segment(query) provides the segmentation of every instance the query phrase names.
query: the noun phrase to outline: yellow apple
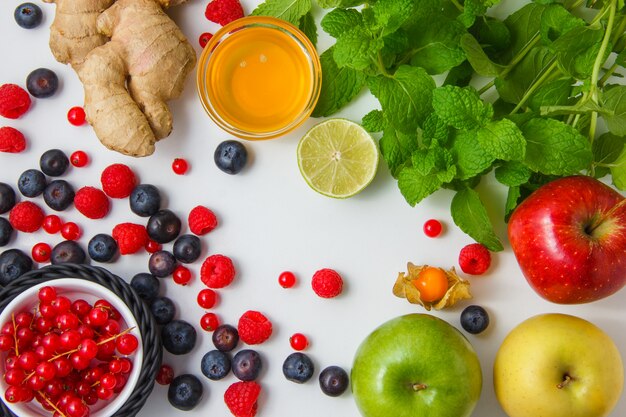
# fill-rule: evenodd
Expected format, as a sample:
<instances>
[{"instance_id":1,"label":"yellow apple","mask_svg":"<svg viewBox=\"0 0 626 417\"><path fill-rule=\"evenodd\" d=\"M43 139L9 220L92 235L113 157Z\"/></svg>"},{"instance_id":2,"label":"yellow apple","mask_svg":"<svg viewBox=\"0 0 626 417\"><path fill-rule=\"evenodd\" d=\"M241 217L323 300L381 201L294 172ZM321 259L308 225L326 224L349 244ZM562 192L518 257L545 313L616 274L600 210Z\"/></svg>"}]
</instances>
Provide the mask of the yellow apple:
<instances>
[{"instance_id":1,"label":"yellow apple","mask_svg":"<svg viewBox=\"0 0 626 417\"><path fill-rule=\"evenodd\" d=\"M517 326L504 340L496 356L494 367L494 386L496 395L505 412L511 417L600 417L607 416L619 400L623 388L624 378L623 364L619 351L610 337L595 325L578 317L562 314L543 314L529 319Z\"/></svg>"}]
</instances>

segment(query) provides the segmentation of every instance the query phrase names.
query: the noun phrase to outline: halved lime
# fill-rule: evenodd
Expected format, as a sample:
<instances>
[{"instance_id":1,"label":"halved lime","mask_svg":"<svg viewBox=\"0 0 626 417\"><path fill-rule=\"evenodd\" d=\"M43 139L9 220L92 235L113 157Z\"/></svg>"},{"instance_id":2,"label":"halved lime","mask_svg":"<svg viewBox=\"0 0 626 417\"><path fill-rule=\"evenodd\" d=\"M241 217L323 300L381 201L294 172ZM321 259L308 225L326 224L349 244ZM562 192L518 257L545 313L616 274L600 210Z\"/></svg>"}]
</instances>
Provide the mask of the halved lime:
<instances>
[{"instance_id":1,"label":"halved lime","mask_svg":"<svg viewBox=\"0 0 626 417\"><path fill-rule=\"evenodd\" d=\"M374 140L365 129L358 124L345 119L328 119L312 127L303 137L300 141L297 150L297 155L300 172L310 187L321 194L334 198L345 198L353 196L363 190L373 179L377 171L379 155L378 149Z\"/></svg>"}]
</instances>

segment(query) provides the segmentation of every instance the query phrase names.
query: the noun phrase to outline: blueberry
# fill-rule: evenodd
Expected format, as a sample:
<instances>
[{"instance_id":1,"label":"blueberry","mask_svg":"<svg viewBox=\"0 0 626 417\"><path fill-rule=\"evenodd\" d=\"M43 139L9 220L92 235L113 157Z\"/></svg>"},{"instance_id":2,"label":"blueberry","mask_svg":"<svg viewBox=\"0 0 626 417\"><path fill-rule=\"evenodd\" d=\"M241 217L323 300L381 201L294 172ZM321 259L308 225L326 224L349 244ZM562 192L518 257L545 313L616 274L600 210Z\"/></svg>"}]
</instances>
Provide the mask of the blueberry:
<instances>
[{"instance_id":1,"label":"blueberry","mask_svg":"<svg viewBox=\"0 0 626 417\"><path fill-rule=\"evenodd\" d=\"M118 247L117 243L110 235L104 234L97 234L88 242L88 254L91 259L98 262L110 262L118 252Z\"/></svg>"},{"instance_id":2,"label":"blueberry","mask_svg":"<svg viewBox=\"0 0 626 417\"><path fill-rule=\"evenodd\" d=\"M31 258L19 249L10 249L0 253L0 286L6 286L12 281L18 278L32 269L33 263Z\"/></svg>"},{"instance_id":3,"label":"blueberry","mask_svg":"<svg viewBox=\"0 0 626 417\"><path fill-rule=\"evenodd\" d=\"M156 297L152 302L150 307L153 315L157 324L161 325L165 325L171 323L174 318L176 314L176 309L175 305L172 300L166 297Z\"/></svg>"},{"instance_id":4,"label":"blueberry","mask_svg":"<svg viewBox=\"0 0 626 417\"><path fill-rule=\"evenodd\" d=\"M44 190L43 197L46 204L52 209L58 211L64 211L73 204L75 193L73 188L66 180L54 180L49 183Z\"/></svg>"},{"instance_id":5,"label":"blueberry","mask_svg":"<svg viewBox=\"0 0 626 417\"><path fill-rule=\"evenodd\" d=\"M293 382L300 383L305 383L312 377L314 370L314 364L308 356L300 352L294 352L286 358L283 364L283 373L286 378L287 379Z\"/></svg>"},{"instance_id":6,"label":"blueberry","mask_svg":"<svg viewBox=\"0 0 626 417\"><path fill-rule=\"evenodd\" d=\"M62 150L56 149L52 149L43 153L40 158L40 167L44 174L54 177L62 176L66 171L69 166L69 159Z\"/></svg>"},{"instance_id":7,"label":"blueberry","mask_svg":"<svg viewBox=\"0 0 626 417\"><path fill-rule=\"evenodd\" d=\"M50 260L51 264L60 264L64 263L81 264L85 263L86 259L85 251L81 248L79 244L74 241L67 240L57 244L52 250Z\"/></svg>"},{"instance_id":8,"label":"blueberry","mask_svg":"<svg viewBox=\"0 0 626 417\"><path fill-rule=\"evenodd\" d=\"M0 247L4 246L8 244L12 236L14 230L10 223L7 219L0 217Z\"/></svg>"},{"instance_id":9,"label":"blueberry","mask_svg":"<svg viewBox=\"0 0 626 417\"><path fill-rule=\"evenodd\" d=\"M0 214L4 214L12 209L16 203L16 197L15 192L11 186L5 183L0 183Z\"/></svg>"},{"instance_id":10,"label":"blueberry","mask_svg":"<svg viewBox=\"0 0 626 417\"><path fill-rule=\"evenodd\" d=\"M172 406L180 410L189 411L196 407L202 399L203 393L203 388L202 384L196 376L189 374L184 374L175 378L168 387L168 400Z\"/></svg>"},{"instance_id":11,"label":"blueberry","mask_svg":"<svg viewBox=\"0 0 626 417\"><path fill-rule=\"evenodd\" d=\"M201 241L197 236L186 234L179 237L175 242L173 248L173 254L177 260L183 263L192 263L196 261L200 256L201 252Z\"/></svg>"},{"instance_id":12,"label":"blueberry","mask_svg":"<svg viewBox=\"0 0 626 417\"><path fill-rule=\"evenodd\" d=\"M142 217L148 217L154 215L160 209L161 199L158 189L154 186L149 184L140 184L133 189L129 198L130 208L132 212Z\"/></svg>"},{"instance_id":13,"label":"blueberry","mask_svg":"<svg viewBox=\"0 0 626 417\"><path fill-rule=\"evenodd\" d=\"M214 159L215 163L220 170L229 174L237 174L243 169L247 162L247 151L244 145L237 141L232 140L228 140L219 144L214 153Z\"/></svg>"},{"instance_id":14,"label":"blueberry","mask_svg":"<svg viewBox=\"0 0 626 417\"><path fill-rule=\"evenodd\" d=\"M150 273L159 278L163 278L171 275L176 267L176 260L174 256L170 252L163 250L154 253L150 256L149 261L149 269Z\"/></svg>"},{"instance_id":15,"label":"blueberry","mask_svg":"<svg viewBox=\"0 0 626 417\"><path fill-rule=\"evenodd\" d=\"M322 392L328 396L335 397L339 396L345 392L349 385L349 378L347 372L339 366L329 366L322 371L319 376L319 382Z\"/></svg>"},{"instance_id":16,"label":"blueberry","mask_svg":"<svg viewBox=\"0 0 626 417\"><path fill-rule=\"evenodd\" d=\"M55 72L46 68L40 68L33 71L27 76L26 85L28 92L33 96L37 98L47 98L53 95L57 91L58 85L58 78Z\"/></svg>"},{"instance_id":17,"label":"blueberry","mask_svg":"<svg viewBox=\"0 0 626 417\"><path fill-rule=\"evenodd\" d=\"M32 3L24 3L16 7L14 13L14 17L17 24L21 27L27 29L31 29L37 27L41 23L43 15L40 7Z\"/></svg>"},{"instance_id":18,"label":"blueberry","mask_svg":"<svg viewBox=\"0 0 626 417\"><path fill-rule=\"evenodd\" d=\"M41 171L34 169L29 169L21 174L18 180L18 188L22 195L26 197L33 198L38 196L42 194L47 185L47 181L45 175Z\"/></svg>"},{"instance_id":19,"label":"blueberry","mask_svg":"<svg viewBox=\"0 0 626 417\"><path fill-rule=\"evenodd\" d=\"M236 328L228 324L224 324L217 327L213 333L212 337L212 341L215 347L219 350L224 352L228 352L233 350L237 345L239 341L239 336L238 332Z\"/></svg>"},{"instance_id":20,"label":"blueberry","mask_svg":"<svg viewBox=\"0 0 626 417\"><path fill-rule=\"evenodd\" d=\"M233 374L239 379L243 381L253 381L257 378L262 368L262 359L258 352L250 349L243 349L235 354L232 361L232 366Z\"/></svg>"},{"instance_id":21,"label":"blueberry","mask_svg":"<svg viewBox=\"0 0 626 417\"><path fill-rule=\"evenodd\" d=\"M172 211L166 209L160 210L149 218L147 226L147 232L150 238L160 243L167 243L172 241L177 238L180 233L181 227L181 221Z\"/></svg>"},{"instance_id":22,"label":"blueberry","mask_svg":"<svg viewBox=\"0 0 626 417\"><path fill-rule=\"evenodd\" d=\"M471 305L466 307L461 314L460 321L463 329L472 334L478 334L484 331L488 327L489 323L489 317L487 311L482 307L475 305Z\"/></svg>"},{"instance_id":23,"label":"blueberry","mask_svg":"<svg viewBox=\"0 0 626 417\"><path fill-rule=\"evenodd\" d=\"M212 380L219 380L224 378L231 370L231 360L227 354L218 350L212 350L204 355L201 362L201 371L206 377Z\"/></svg>"},{"instance_id":24,"label":"blueberry","mask_svg":"<svg viewBox=\"0 0 626 417\"><path fill-rule=\"evenodd\" d=\"M130 284L132 288L136 291L140 298L141 298L148 303L151 303L158 297L160 288L160 281L156 277L151 274L145 273L139 273L134 276L131 280Z\"/></svg>"},{"instance_id":25,"label":"blueberry","mask_svg":"<svg viewBox=\"0 0 626 417\"><path fill-rule=\"evenodd\" d=\"M162 340L164 348L169 352L176 355L180 355L188 353L195 347L197 334L195 328L187 322L182 320L174 320L162 327Z\"/></svg>"}]
</instances>

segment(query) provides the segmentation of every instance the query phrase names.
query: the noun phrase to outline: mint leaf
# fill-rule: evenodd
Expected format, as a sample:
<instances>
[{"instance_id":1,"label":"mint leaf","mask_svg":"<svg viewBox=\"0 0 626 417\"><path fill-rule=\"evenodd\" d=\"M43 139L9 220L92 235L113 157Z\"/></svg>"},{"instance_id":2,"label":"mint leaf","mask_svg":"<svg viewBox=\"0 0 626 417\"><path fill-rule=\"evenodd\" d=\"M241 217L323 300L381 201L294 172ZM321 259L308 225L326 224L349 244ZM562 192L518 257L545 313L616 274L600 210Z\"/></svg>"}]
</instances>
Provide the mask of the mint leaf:
<instances>
[{"instance_id":1,"label":"mint leaf","mask_svg":"<svg viewBox=\"0 0 626 417\"><path fill-rule=\"evenodd\" d=\"M530 43L539 33L540 27L541 17L547 6L535 3L529 3L524 6L507 17L504 22L509 30L512 42L503 59L508 62Z\"/></svg>"},{"instance_id":2,"label":"mint leaf","mask_svg":"<svg viewBox=\"0 0 626 417\"><path fill-rule=\"evenodd\" d=\"M512 187L519 186L528 182L532 173L526 165L518 161L509 161L496 168L495 175L496 180L502 184Z\"/></svg>"},{"instance_id":3,"label":"mint leaf","mask_svg":"<svg viewBox=\"0 0 626 417\"><path fill-rule=\"evenodd\" d=\"M613 183L618 189L622 190L626 190L626 146L618 157L613 163L610 168Z\"/></svg>"},{"instance_id":4,"label":"mint leaf","mask_svg":"<svg viewBox=\"0 0 626 417\"><path fill-rule=\"evenodd\" d=\"M431 174L423 175L416 167L405 167L400 172L398 176L398 186L406 201L412 206L414 206L425 198L439 189L442 184L441 179L435 174Z\"/></svg>"},{"instance_id":5,"label":"mint leaf","mask_svg":"<svg viewBox=\"0 0 626 417\"><path fill-rule=\"evenodd\" d=\"M357 96L366 84L366 78L364 74L348 67L339 68L336 64L333 57L333 46L320 55L320 59L322 71L322 82L320 96L312 115L314 117L330 116L335 113Z\"/></svg>"},{"instance_id":6,"label":"mint leaf","mask_svg":"<svg viewBox=\"0 0 626 417\"><path fill-rule=\"evenodd\" d=\"M410 34L410 46L415 51L411 60L411 65L422 67L430 74L441 74L462 63L466 58L465 53L459 44L461 36L466 32L464 26L457 21L443 18L440 18L435 20L431 19L426 20L419 26L419 30L413 30Z\"/></svg>"},{"instance_id":7,"label":"mint leaf","mask_svg":"<svg viewBox=\"0 0 626 417\"><path fill-rule=\"evenodd\" d=\"M464 88L447 85L433 90L432 105L437 116L450 125L458 129L467 129L469 130L481 127L491 120L493 116L493 109L491 104L482 101L474 89L468 88Z\"/></svg>"},{"instance_id":8,"label":"mint leaf","mask_svg":"<svg viewBox=\"0 0 626 417\"><path fill-rule=\"evenodd\" d=\"M552 62L554 54L546 47L535 47L525 56L519 64L515 66L505 79L500 78L496 78L495 83L498 92L502 100L515 104L522 100L527 90L532 86L535 81L547 68Z\"/></svg>"},{"instance_id":9,"label":"mint leaf","mask_svg":"<svg viewBox=\"0 0 626 417\"><path fill-rule=\"evenodd\" d=\"M401 27L412 14L415 2L411 0L378 0L372 5L373 15L378 28L382 28L382 34L386 35L394 32Z\"/></svg>"},{"instance_id":10,"label":"mint leaf","mask_svg":"<svg viewBox=\"0 0 626 417\"><path fill-rule=\"evenodd\" d=\"M467 188L456 193L451 202L451 212L454 223L463 231L478 242L484 245L491 251L499 251L503 250L502 244L494 232L485 207L476 191L472 189Z\"/></svg>"},{"instance_id":11,"label":"mint leaf","mask_svg":"<svg viewBox=\"0 0 626 417\"><path fill-rule=\"evenodd\" d=\"M609 111L611 114L604 114L603 117L610 132L618 136L626 136L626 86L620 85L605 89L602 99L602 108Z\"/></svg>"},{"instance_id":12,"label":"mint leaf","mask_svg":"<svg viewBox=\"0 0 626 417\"><path fill-rule=\"evenodd\" d=\"M519 186L513 186L509 188L507 195L507 199L506 199L504 212L506 213L504 217L506 223L509 219L514 210L517 206L521 196L521 190Z\"/></svg>"},{"instance_id":13,"label":"mint leaf","mask_svg":"<svg viewBox=\"0 0 626 417\"><path fill-rule=\"evenodd\" d=\"M557 39L553 42L551 47L555 51L560 67L569 75L578 79L590 78L594 62L599 52L604 34L604 29L585 26L579 26L573 28Z\"/></svg>"},{"instance_id":14,"label":"mint leaf","mask_svg":"<svg viewBox=\"0 0 626 417\"><path fill-rule=\"evenodd\" d=\"M285 20L297 26L298 26L301 18L303 16L311 10L312 6L311 0L266 0L265 2L260 4L250 15L270 16Z\"/></svg>"},{"instance_id":15,"label":"mint leaf","mask_svg":"<svg viewBox=\"0 0 626 417\"><path fill-rule=\"evenodd\" d=\"M321 21L321 28L332 37L337 38L353 27L361 25L363 21L361 14L356 9L344 9L338 8L331 11L324 16Z\"/></svg>"},{"instance_id":16,"label":"mint leaf","mask_svg":"<svg viewBox=\"0 0 626 417\"><path fill-rule=\"evenodd\" d=\"M523 160L525 154L526 142L521 130L511 121L507 119L491 122L479 129L477 133L477 141L480 146L496 159L505 160Z\"/></svg>"},{"instance_id":17,"label":"mint leaf","mask_svg":"<svg viewBox=\"0 0 626 417\"><path fill-rule=\"evenodd\" d=\"M510 32L507 26L501 21L491 17L486 16L477 20L475 25L472 30L480 44L486 49L497 51L503 50L509 47L511 40Z\"/></svg>"},{"instance_id":18,"label":"mint leaf","mask_svg":"<svg viewBox=\"0 0 626 417\"><path fill-rule=\"evenodd\" d=\"M473 25L476 17L479 16L484 15L488 8L498 3L500 0L465 0L462 14L458 16L459 21L463 23L465 27L469 28Z\"/></svg>"},{"instance_id":19,"label":"mint leaf","mask_svg":"<svg viewBox=\"0 0 626 417\"><path fill-rule=\"evenodd\" d=\"M540 32L542 41L546 44L554 41L567 32L575 27L581 26L585 26L585 21L574 16L560 4L552 4L547 7L541 17L540 26Z\"/></svg>"},{"instance_id":20,"label":"mint leaf","mask_svg":"<svg viewBox=\"0 0 626 417\"><path fill-rule=\"evenodd\" d=\"M348 67L358 70L363 70L369 67L372 63L372 57L378 53L383 47L383 41L379 38L373 38L371 33L364 26L357 26L341 34L334 47L333 55L336 63L339 68Z\"/></svg>"},{"instance_id":21,"label":"mint leaf","mask_svg":"<svg viewBox=\"0 0 626 417\"><path fill-rule=\"evenodd\" d=\"M393 177L397 178L402 168L409 162L413 152L418 149L418 144L416 134L411 135L400 132L387 125L379 142L379 146L383 157L386 162Z\"/></svg>"},{"instance_id":22,"label":"mint leaf","mask_svg":"<svg viewBox=\"0 0 626 417\"><path fill-rule=\"evenodd\" d=\"M422 131L422 136L424 141L424 145L429 146L434 139L439 143L445 145L448 141L450 134L450 129L448 125L434 113L431 113L426 119L423 124Z\"/></svg>"},{"instance_id":23,"label":"mint leaf","mask_svg":"<svg viewBox=\"0 0 626 417\"><path fill-rule=\"evenodd\" d=\"M366 0L317 0L317 4L321 7L325 9L334 8L346 8L355 7L364 4Z\"/></svg>"},{"instance_id":24,"label":"mint leaf","mask_svg":"<svg viewBox=\"0 0 626 417\"><path fill-rule=\"evenodd\" d=\"M313 45L316 45L318 36L317 31L317 27L313 15L311 11L309 11L300 19L299 28L309 39Z\"/></svg>"},{"instance_id":25,"label":"mint leaf","mask_svg":"<svg viewBox=\"0 0 626 417\"><path fill-rule=\"evenodd\" d=\"M381 132L384 128L384 121L383 114L381 110L372 110L363 117L362 122L362 126L369 132Z\"/></svg>"},{"instance_id":26,"label":"mint leaf","mask_svg":"<svg viewBox=\"0 0 626 417\"><path fill-rule=\"evenodd\" d=\"M572 91L572 86L574 82L571 78L564 78L547 82L541 85L531 97L528 102L528 106L533 110L540 111L543 106L563 106L569 104Z\"/></svg>"},{"instance_id":27,"label":"mint leaf","mask_svg":"<svg viewBox=\"0 0 626 417\"><path fill-rule=\"evenodd\" d=\"M626 138L617 136L609 132L603 134L594 140L592 147L595 163L604 164L611 164L619 157L626 144Z\"/></svg>"},{"instance_id":28,"label":"mint leaf","mask_svg":"<svg viewBox=\"0 0 626 417\"><path fill-rule=\"evenodd\" d=\"M447 85L464 86L469 84L474 74L474 70L467 60L460 65L451 69L448 73L442 85Z\"/></svg>"},{"instance_id":29,"label":"mint leaf","mask_svg":"<svg viewBox=\"0 0 626 417\"><path fill-rule=\"evenodd\" d=\"M503 71L504 67L491 61L478 42L471 34L467 33L460 38L460 45L467 57L467 59L470 63L473 69L480 75L493 77L497 76Z\"/></svg>"},{"instance_id":30,"label":"mint leaf","mask_svg":"<svg viewBox=\"0 0 626 417\"><path fill-rule=\"evenodd\" d=\"M494 157L484 149L476 144L476 131L458 131L453 140L451 152L457 167L457 178L463 180L471 178L483 173L489 169L494 161Z\"/></svg>"},{"instance_id":31,"label":"mint leaf","mask_svg":"<svg viewBox=\"0 0 626 417\"><path fill-rule=\"evenodd\" d=\"M583 136L573 127L557 120L546 118L533 118L522 126L522 131L527 141L525 164L532 170L546 175L571 175L589 167L592 161L592 155L591 146L587 138Z\"/></svg>"},{"instance_id":32,"label":"mint leaf","mask_svg":"<svg viewBox=\"0 0 626 417\"><path fill-rule=\"evenodd\" d=\"M434 80L428 75L424 69L401 65L392 77L382 76L382 75L368 79L368 84L372 93L380 102L386 120L390 122L395 129L407 134L416 135L417 128L432 111L431 105L432 91L435 87Z\"/></svg>"},{"instance_id":33,"label":"mint leaf","mask_svg":"<svg viewBox=\"0 0 626 417\"><path fill-rule=\"evenodd\" d=\"M427 150L418 150L414 152L411 157L412 166L405 167L400 171L398 179L398 184L403 195L409 204L414 205L438 189L443 183L451 181L454 177L456 170L452 157L446 149L439 147L435 140L432 147Z\"/></svg>"}]
</instances>

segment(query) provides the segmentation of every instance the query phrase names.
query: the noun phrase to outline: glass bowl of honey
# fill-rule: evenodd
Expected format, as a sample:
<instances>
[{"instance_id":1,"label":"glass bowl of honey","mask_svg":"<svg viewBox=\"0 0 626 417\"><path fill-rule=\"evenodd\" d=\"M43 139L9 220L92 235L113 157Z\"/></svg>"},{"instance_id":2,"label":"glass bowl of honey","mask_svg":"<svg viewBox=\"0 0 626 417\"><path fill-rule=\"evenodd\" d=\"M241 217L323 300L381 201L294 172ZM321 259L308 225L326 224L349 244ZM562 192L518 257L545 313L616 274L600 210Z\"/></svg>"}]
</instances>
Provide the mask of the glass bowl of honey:
<instances>
[{"instance_id":1,"label":"glass bowl of honey","mask_svg":"<svg viewBox=\"0 0 626 417\"><path fill-rule=\"evenodd\" d=\"M201 102L211 119L224 130L235 136L245 139L256 140L276 138L294 130L310 116L318 100L321 87L321 69L319 57L314 46L302 31L289 23L272 17L248 16L227 24L216 33L205 47L200 58L197 70L197 86Z\"/></svg>"}]
</instances>

